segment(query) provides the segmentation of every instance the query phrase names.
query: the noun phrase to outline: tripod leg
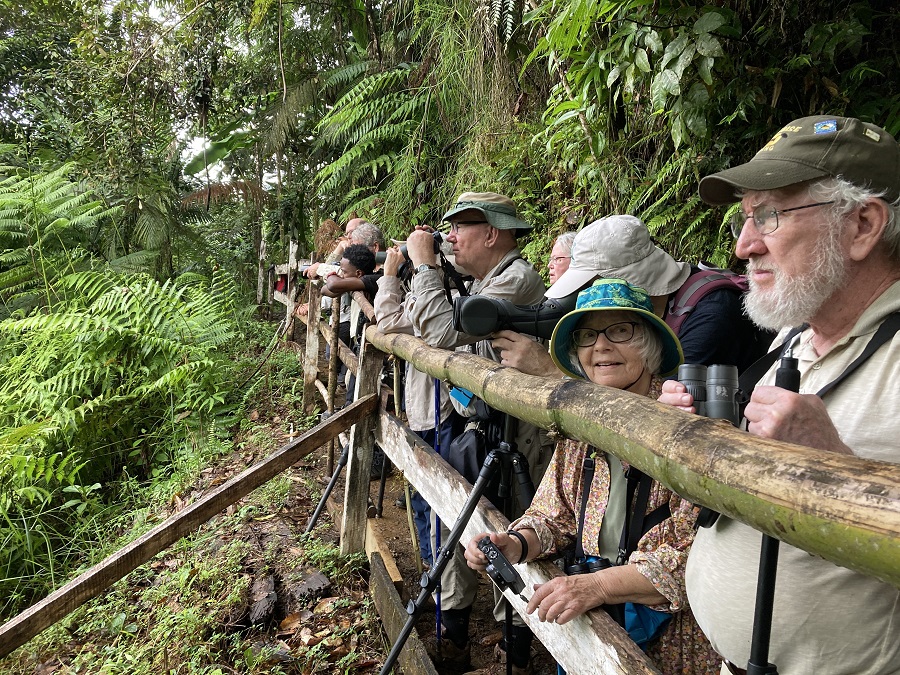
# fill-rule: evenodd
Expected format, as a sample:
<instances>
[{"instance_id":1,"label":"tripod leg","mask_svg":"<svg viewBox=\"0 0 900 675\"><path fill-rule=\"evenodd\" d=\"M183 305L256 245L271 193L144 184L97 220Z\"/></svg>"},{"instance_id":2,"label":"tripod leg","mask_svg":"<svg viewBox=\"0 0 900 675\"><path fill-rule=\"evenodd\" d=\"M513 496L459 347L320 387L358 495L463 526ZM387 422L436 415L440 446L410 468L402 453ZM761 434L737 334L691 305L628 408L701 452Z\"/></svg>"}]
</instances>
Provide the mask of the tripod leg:
<instances>
[{"instance_id":1,"label":"tripod leg","mask_svg":"<svg viewBox=\"0 0 900 675\"><path fill-rule=\"evenodd\" d=\"M378 495L376 503L376 516L381 518L383 510L383 504L387 473L389 468L389 460L386 454L384 454L381 469L379 483Z\"/></svg>"},{"instance_id":2,"label":"tripod leg","mask_svg":"<svg viewBox=\"0 0 900 675\"><path fill-rule=\"evenodd\" d=\"M776 666L768 661L769 644L770 642L779 547L779 540L767 535L763 535L761 547L754 621L751 643L751 653L747 668L748 675L778 675Z\"/></svg>"},{"instance_id":3,"label":"tripod leg","mask_svg":"<svg viewBox=\"0 0 900 675\"><path fill-rule=\"evenodd\" d=\"M453 555L456 547L468 522L475 510L477 504L500 465L500 459L495 451L491 451L485 460L475 484L448 537L436 556L434 566L420 579L421 592L415 601L411 601L407 607L408 618L400 632L381 670L381 675L387 675L393 667L418 618L423 611L428 598L440 582L441 576Z\"/></svg>"},{"instance_id":4,"label":"tripod leg","mask_svg":"<svg viewBox=\"0 0 900 675\"><path fill-rule=\"evenodd\" d=\"M519 452L512 452L512 463L513 469L518 485L517 491L520 507L524 510L529 507L534 497L535 489L530 473L530 468L527 460L524 455Z\"/></svg>"},{"instance_id":5,"label":"tripod leg","mask_svg":"<svg viewBox=\"0 0 900 675\"><path fill-rule=\"evenodd\" d=\"M348 462L349 456L349 444L344 446L336 468L325 490L322 495L318 504L308 523L307 527L304 533L307 534L312 531L325 505L327 500L335 486L342 470Z\"/></svg>"}]
</instances>

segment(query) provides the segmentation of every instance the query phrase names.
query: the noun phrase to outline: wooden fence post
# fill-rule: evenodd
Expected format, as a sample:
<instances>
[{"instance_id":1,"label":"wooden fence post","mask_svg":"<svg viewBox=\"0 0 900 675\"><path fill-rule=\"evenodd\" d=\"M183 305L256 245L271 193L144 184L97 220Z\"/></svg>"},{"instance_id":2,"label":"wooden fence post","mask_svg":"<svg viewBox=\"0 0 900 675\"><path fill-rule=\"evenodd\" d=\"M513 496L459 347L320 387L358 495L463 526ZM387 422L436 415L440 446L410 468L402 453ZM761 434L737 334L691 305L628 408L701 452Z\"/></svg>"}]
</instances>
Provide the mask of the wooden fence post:
<instances>
[{"instance_id":1,"label":"wooden fence post","mask_svg":"<svg viewBox=\"0 0 900 675\"><path fill-rule=\"evenodd\" d=\"M312 413L316 407L315 393L316 389L315 384L318 373L319 335L321 292L319 283L315 281L310 281L309 287L305 358L304 363L304 376L303 397L304 413L308 415Z\"/></svg>"},{"instance_id":2,"label":"wooden fence post","mask_svg":"<svg viewBox=\"0 0 900 675\"><path fill-rule=\"evenodd\" d=\"M331 344L329 356L328 371L327 394L326 404L328 413L333 413L335 409L335 397L340 363L339 356L340 351L337 346L339 339L340 310L340 299L336 302L332 302L331 314L328 329L329 337L325 339ZM333 438L329 445L327 471L329 475L333 474L334 466L335 452L340 441Z\"/></svg>"},{"instance_id":3,"label":"wooden fence post","mask_svg":"<svg viewBox=\"0 0 900 675\"><path fill-rule=\"evenodd\" d=\"M374 431L378 413L373 413L353 426L350 435L350 448L345 487L345 500L341 526L340 551L342 555L358 552L365 550L366 518L369 490L369 475L372 462L375 436ZM366 340L364 332L360 353L360 359L356 377L355 399L379 392L380 375L385 354Z\"/></svg>"}]
</instances>

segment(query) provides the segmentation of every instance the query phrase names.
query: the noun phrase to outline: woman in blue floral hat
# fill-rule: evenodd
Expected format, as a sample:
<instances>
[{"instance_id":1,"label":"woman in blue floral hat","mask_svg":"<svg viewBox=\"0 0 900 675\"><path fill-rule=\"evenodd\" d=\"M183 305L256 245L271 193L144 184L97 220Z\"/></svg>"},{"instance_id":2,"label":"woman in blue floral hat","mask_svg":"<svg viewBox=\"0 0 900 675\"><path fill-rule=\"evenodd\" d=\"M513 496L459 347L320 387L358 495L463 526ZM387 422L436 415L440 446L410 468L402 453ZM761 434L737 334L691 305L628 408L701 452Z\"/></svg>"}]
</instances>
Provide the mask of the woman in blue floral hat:
<instances>
[{"instance_id":1,"label":"woman in blue floral hat","mask_svg":"<svg viewBox=\"0 0 900 675\"><path fill-rule=\"evenodd\" d=\"M511 562L521 563L540 558L566 558L567 574L537 587L526 609L542 620L563 624L593 608L602 606L621 623L665 675L713 675L719 672L720 662L686 606L684 568L693 536L698 509L662 485L613 456L583 442L562 440L528 510L504 532L489 535ZM663 375L674 373L684 358L677 337L655 313L646 291L617 279L603 279L579 294L576 309L562 318L552 334L550 350L554 362L568 376L654 398L659 395ZM470 567L484 570L488 562L476 544L486 533L474 537L465 551ZM583 486L588 485L587 501L582 505ZM637 504L646 505L636 516Z\"/></svg>"}]
</instances>

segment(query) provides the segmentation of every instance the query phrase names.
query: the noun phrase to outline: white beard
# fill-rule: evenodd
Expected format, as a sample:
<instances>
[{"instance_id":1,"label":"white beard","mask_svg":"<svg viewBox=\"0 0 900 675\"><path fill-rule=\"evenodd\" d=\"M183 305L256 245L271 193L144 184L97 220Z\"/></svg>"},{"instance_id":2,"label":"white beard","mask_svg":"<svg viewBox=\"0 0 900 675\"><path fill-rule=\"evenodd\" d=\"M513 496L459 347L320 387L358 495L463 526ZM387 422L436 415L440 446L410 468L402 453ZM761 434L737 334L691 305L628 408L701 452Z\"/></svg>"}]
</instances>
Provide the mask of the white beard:
<instances>
[{"instance_id":1,"label":"white beard","mask_svg":"<svg viewBox=\"0 0 900 675\"><path fill-rule=\"evenodd\" d=\"M749 317L760 327L775 331L788 326L796 326L811 321L827 300L845 283L847 275L847 261L840 245L841 228L826 225L816 248L813 252L813 259L808 272L791 278L779 268L750 260L747 271L762 270L771 271L774 276L774 283L771 288L764 290L755 285L752 275L750 275L750 289L744 298L744 306Z\"/></svg>"}]
</instances>

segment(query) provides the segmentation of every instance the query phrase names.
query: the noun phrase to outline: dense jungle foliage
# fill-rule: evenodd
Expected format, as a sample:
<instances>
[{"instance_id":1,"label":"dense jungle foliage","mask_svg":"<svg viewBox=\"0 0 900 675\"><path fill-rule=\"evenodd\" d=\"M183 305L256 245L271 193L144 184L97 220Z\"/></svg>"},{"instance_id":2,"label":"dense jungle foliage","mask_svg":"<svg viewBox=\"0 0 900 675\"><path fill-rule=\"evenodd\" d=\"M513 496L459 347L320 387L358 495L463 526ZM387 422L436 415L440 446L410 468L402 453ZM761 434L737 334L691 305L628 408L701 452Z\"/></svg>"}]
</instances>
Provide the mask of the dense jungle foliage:
<instances>
[{"instance_id":1,"label":"dense jungle foliage","mask_svg":"<svg viewBox=\"0 0 900 675\"><path fill-rule=\"evenodd\" d=\"M732 256L725 211L704 206L695 193L698 177L749 158L780 126L795 117L820 113L858 116L900 134L900 13L894 1L728 0L707 4L685 0L341 0L169 1L0 0L0 614L7 617L57 585L97 553L95 543L158 483L197 465L224 443L246 397L239 389L242 347L256 284L259 246L266 243L267 265L284 260L289 239L298 239L307 250L321 220L366 216L400 238L414 225L433 222L463 189L494 190L511 195L536 230L523 243L527 256L542 267L554 236L616 211L638 214L676 257L728 265Z\"/></svg>"}]
</instances>

